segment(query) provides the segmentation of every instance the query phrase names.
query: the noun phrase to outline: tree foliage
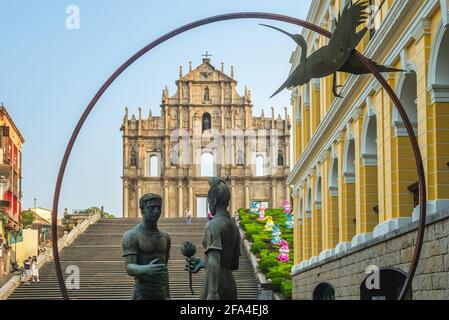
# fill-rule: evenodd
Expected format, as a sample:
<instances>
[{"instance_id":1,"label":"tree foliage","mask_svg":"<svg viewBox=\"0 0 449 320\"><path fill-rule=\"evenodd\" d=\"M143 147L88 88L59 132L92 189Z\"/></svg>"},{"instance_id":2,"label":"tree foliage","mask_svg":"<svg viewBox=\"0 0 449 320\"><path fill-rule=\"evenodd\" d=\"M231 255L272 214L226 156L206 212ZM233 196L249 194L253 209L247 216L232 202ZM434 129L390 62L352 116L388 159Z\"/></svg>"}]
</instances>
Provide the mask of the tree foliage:
<instances>
[{"instance_id":1,"label":"tree foliage","mask_svg":"<svg viewBox=\"0 0 449 320\"><path fill-rule=\"evenodd\" d=\"M30 210L24 210L26 211L22 211L21 216L21 220L23 227L23 228L27 228L28 226L32 225L35 219L34 216L34 212Z\"/></svg>"}]
</instances>

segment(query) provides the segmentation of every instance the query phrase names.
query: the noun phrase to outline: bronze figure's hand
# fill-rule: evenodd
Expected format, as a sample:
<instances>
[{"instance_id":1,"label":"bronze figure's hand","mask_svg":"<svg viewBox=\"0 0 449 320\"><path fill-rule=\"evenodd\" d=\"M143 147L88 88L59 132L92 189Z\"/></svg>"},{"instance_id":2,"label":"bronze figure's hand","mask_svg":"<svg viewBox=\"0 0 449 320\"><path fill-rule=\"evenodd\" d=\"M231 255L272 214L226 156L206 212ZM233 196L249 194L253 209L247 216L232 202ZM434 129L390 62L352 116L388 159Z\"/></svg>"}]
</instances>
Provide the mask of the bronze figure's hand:
<instances>
[{"instance_id":1,"label":"bronze figure's hand","mask_svg":"<svg viewBox=\"0 0 449 320\"><path fill-rule=\"evenodd\" d=\"M200 271L201 269L205 268L205 265L203 260L197 257L192 257L188 259L187 258L186 269L187 270L192 273L196 273Z\"/></svg>"},{"instance_id":2,"label":"bronze figure's hand","mask_svg":"<svg viewBox=\"0 0 449 320\"><path fill-rule=\"evenodd\" d=\"M152 275L159 274L165 272L168 270L166 265L164 264L156 264L156 262L160 259L158 258L153 260L146 266L146 274L151 276Z\"/></svg>"}]
</instances>

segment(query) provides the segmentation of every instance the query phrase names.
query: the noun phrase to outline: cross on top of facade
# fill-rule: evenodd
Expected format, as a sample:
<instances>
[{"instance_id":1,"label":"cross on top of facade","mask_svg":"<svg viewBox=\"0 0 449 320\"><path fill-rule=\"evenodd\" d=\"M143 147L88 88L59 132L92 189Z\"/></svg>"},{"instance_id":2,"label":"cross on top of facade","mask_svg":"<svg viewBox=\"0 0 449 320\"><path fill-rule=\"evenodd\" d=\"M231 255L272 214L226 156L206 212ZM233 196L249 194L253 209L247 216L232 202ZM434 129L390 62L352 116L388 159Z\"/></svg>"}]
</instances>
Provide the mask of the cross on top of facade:
<instances>
[{"instance_id":1,"label":"cross on top of facade","mask_svg":"<svg viewBox=\"0 0 449 320\"><path fill-rule=\"evenodd\" d=\"M206 53L201 56L205 57L205 59L209 59L209 57L213 56L207 53L209 52L207 50Z\"/></svg>"}]
</instances>

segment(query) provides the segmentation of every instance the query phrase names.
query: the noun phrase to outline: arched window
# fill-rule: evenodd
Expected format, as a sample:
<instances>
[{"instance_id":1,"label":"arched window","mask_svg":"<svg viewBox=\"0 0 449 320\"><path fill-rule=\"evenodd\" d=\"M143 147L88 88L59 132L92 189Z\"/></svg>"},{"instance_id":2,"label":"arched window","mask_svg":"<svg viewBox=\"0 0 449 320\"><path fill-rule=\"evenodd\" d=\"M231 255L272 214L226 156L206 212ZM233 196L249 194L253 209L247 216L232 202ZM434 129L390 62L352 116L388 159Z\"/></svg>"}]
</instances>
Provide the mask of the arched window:
<instances>
[{"instance_id":1,"label":"arched window","mask_svg":"<svg viewBox=\"0 0 449 320\"><path fill-rule=\"evenodd\" d=\"M331 285L327 283L320 283L315 289L313 292L313 300L335 300L335 291Z\"/></svg>"},{"instance_id":2,"label":"arched window","mask_svg":"<svg viewBox=\"0 0 449 320\"><path fill-rule=\"evenodd\" d=\"M278 152L278 166L284 166L284 159L283 152L284 151L280 150Z\"/></svg>"},{"instance_id":3,"label":"arched window","mask_svg":"<svg viewBox=\"0 0 449 320\"><path fill-rule=\"evenodd\" d=\"M173 149L170 152L170 162L172 166L174 166L178 165L179 161L179 156L177 150Z\"/></svg>"},{"instance_id":4,"label":"arched window","mask_svg":"<svg viewBox=\"0 0 449 320\"><path fill-rule=\"evenodd\" d=\"M243 166L245 163L244 157L244 153L243 150L239 149L237 151L237 160L236 162L238 166Z\"/></svg>"},{"instance_id":5,"label":"arched window","mask_svg":"<svg viewBox=\"0 0 449 320\"><path fill-rule=\"evenodd\" d=\"M150 156L150 166L149 170L150 174L150 177L156 177L160 176L159 169L159 157L155 155L151 155L153 156Z\"/></svg>"},{"instance_id":6,"label":"arched window","mask_svg":"<svg viewBox=\"0 0 449 320\"><path fill-rule=\"evenodd\" d=\"M403 105L411 124L414 128L416 134L417 132L418 117L417 104L417 76L415 70L411 70L400 76L398 83L397 94ZM393 108L393 126L396 136L406 136L408 135L404 125L403 121L398 112L396 108Z\"/></svg>"},{"instance_id":7,"label":"arched window","mask_svg":"<svg viewBox=\"0 0 449 320\"><path fill-rule=\"evenodd\" d=\"M378 193L377 149L377 123L376 116L367 114L363 125L362 134L362 139L361 154L363 162L362 174L364 174L364 178L362 184L366 187L364 187L366 195L362 201L362 206L364 201L364 205L366 212L379 213L378 198ZM373 215L367 215L367 223L378 225L379 221L379 216Z\"/></svg>"},{"instance_id":8,"label":"arched window","mask_svg":"<svg viewBox=\"0 0 449 320\"><path fill-rule=\"evenodd\" d=\"M322 181L320 175L317 179L316 187L315 192L315 204L318 209L322 208L321 207L322 199Z\"/></svg>"},{"instance_id":9,"label":"arched window","mask_svg":"<svg viewBox=\"0 0 449 320\"><path fill-rule=\"evenodd\" d=\"M311 189L309 188L307 189L306 198L306 208L305 206L306 217L311 215L311 202L312 201L311 196Z\"/></svg>"},{"instance_id":10,"label":"arched window","mask_svg":"<svg viewBox=\"0 0 449 320\"><path fill-rule=\"evenodd\" d=\"M210 91L207 85L204 90L204 93L203 100L207 102L208 101L210 101Z\"/></svg>"},{"instance_id":11,"label":"arched window","mask_svg":"<svg viewBox=\"0 0 449 320\"><path fill-rule=\"evenodd\" d=\"M348 183L354 183L355 179L355 146L354 139L351 139L347 141L346 150L345 160L343 170L343 174L345 178L345 182Z\"/></svg>"},{"instance_id":12,"label":"arched window","mask_svg":"<svg viewBox=\"0 0 449 320\"><path fill-rule=\"evenodd\" d=\"M203 114L202 119L202 132L206 131L211 129L211 118L210 114L206 112L206 113Z\"/></svg>"},{"instance_id":13,"label":"arched window","mask_svg":"<svg viewBox=\"0 0 449 320\"><path fill-rule=\"evenodd\" d=\"M332 159L329 176L329 188L331 196L339 195L338 194L338 159L334 158L336 159Z\"/></svg>"},{"instance_id":14,"label":"arched window","mask_svg":"<svg viewBox=\"0 0 449 320\"><path fill-rule=\"evenodd\" d=\"M256 158L256 176L264 176L264 157L262 155L258 155Z\"/></svg>"},{"instance_id":15,"label":"arched window","mask_svg":"<svg viewBox=\"0 0 449 320\"><path fill-rule=\"evenodd\" d=\"M201 168L200 172L202 177L210 177L215 175L214 164L214 158L212 153L208 152L204 152L201 156Z\"/></svg>"},{"instance_id":16,"label":"arched window","mask_svg":"<svg viewBox=\"0 0 449 320\"><path fill-rule=\"evenodd\" d=\"M373 166L377 165L377 120L375 115L367 115L364 121L362 132L362 136L361 155L365 166Z\"/></svg>"},{"instance_id":17,"label":"arched window","mask_svg":"<svg viewBox=\"0 0 449 320\"><path fill-rule=\"evenodd\" d=\"M449 65L448 61L449 53L449 28L441 21L437 28L434 41L432 48L431 59L429 63L429 77L428 81L431 87L432 102L448 102L449 98L448 91L449 93Z\"/></svg>"}]
</instances>

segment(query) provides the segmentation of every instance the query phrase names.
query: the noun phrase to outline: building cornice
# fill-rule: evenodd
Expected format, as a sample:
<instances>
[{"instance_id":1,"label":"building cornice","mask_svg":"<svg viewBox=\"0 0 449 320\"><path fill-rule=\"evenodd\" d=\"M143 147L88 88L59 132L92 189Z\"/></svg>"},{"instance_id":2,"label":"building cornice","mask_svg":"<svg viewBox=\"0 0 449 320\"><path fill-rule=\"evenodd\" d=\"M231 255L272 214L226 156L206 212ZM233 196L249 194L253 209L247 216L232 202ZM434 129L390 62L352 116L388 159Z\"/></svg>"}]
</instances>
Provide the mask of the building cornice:
<instances>
[{"instance_id":1,"label":"building cornice","mask_svg":"<svg viewBox=\"0 0 449 320\"><path fill-rule=\"evenodd\" d=\"M315 166L322 157L323 152L329 149L337 138L339 132L344 129L355 109L365 103L366 99L372 93L378 82L373 76L369 81L361 94L354 88L363 87L367 77L361 76L350 75L346 81L342 94L345 97L341 99L335 99L331 105L328 112L307 145L303 153L292 169L287 179L287 183L291 184L305 179L306 175L310 168ZM394 3L382 25L368 45L365 51L365 56L372 57L380 56L385 50L385 45L393 36L395 32L404 31L396 26L411 19L404 11L409 10L418 4L414 1L398 0ZM391 64L400 57L400 53L405 46L415 34L419 24L423 24L423 19L427 18L435 9L439 4L439 0L429 0L420 8L414 18L414 22L410 25L402 36L387 54L386 64ZM341 109L350 102L352 97L359 94L343 117L341 117ZM324 140L324 136L335 122L340 122L329 139ZM316 154L315 159L310 159L313 153L319 147L322 151ZM319 145L322 141L327 141L323 147Z\"/></svg>"},{"instance_id":2,"label":"building cornice","mask_svg":"<svg viewBox=\"0 0 449 320\"><path fill-rule=\"evenodd\" d=\"M22 135L12 119L8 113L5 107L3 106L1 106L0 109L0 115L6 117L13 128L15 132L18 136L22 143L22 144L25 143L24 137Z\"/></svg>"}]
</instances>

